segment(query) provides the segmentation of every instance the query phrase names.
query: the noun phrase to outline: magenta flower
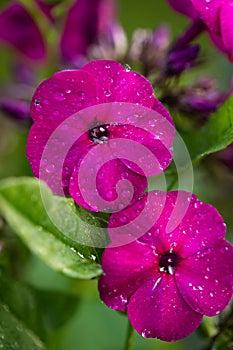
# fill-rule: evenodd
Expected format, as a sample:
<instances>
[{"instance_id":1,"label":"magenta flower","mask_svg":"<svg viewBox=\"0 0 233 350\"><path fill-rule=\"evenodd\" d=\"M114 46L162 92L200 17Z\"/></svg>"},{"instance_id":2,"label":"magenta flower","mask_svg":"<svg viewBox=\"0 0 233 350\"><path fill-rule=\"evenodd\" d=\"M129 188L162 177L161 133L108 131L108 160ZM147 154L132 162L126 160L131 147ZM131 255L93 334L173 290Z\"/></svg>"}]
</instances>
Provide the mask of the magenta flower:
<instances>
[{"instance_id":1,"label":"magenta flower","mask_svg":"<svg viewBox=\"0 0 233 350\"><path fill-rule=\"evenodd\" d=\"M137 199L147 186L147 182L143 168L151 175L155 175L163 171L171 161L171 147L175 131L169 114L159 101L154 96L153 89L149 81L139 74L129 71L117 62L100 60L88 63L81 70L69 70L58 72L39 86L34 94L31 109L31 115L35 122L30 131L27 147L27 155L35 176L44 179L56 194L69 194L79 204L91 210L98 210L95 205L86 202L83 197L82 190L90 197L97 195L89 185L98 162L106 163L97 174L97 189L102 198L110 203L106 209L111 209L111 202L117 198L116 185L119 180L127 180L131 182L134 190L133 200ZM120 140L127 142L133 141L147 149L158 161L158 165L151 169L151 162L132 151L137 160L130 161L130 152L122 146L121 156L111 157L119 151L111 144L111 140ZM116 120L119 110L118 105L113 104L109 107L110 102L121 102L130 103L130 107L143 109L161 116L163 127L160 122L147 117L141 119L140 126L130 116L128 104L121 118L123 122ZM95 152L100 145L97 153L89 163L83 178L82 189L78 179L81 165L88 152ZM58 128L63 135L55 136L52 144L46 148L46 144L51 140L51 136ZM62 167L62 185L64 192L60 190L61 185L55 179ZM50 162L42 156L45 149L51 149L50 155ZM72 141L63 159L62 151L74 135ZM97 108L85 109L89 106L105 104L100 112ZM127 198L132 194L125 188L124 192ZM156 130L154 136L149 131L152 127ZM108 110L112 111L107 118ZM79 110L81 114L75 115ZM70 118L74 114L74 119Z\"/></svg>"},{"instance_id":2,"label":"magenta flower","mask_svg":"<svg viewBox=\"0 0 233 350\"><path fill-rule=\"evenodd\" d=\"M185 2L181 0L168 0L169 4L177 11L189 17L193 20L201 19L206 26L211 37L213 41L218 48L224 52L228 54L230 60L233 61L233 47L232 43L233 37L233 4L231 0L186 0Z\"/></svg>"},{"instance_id":3,"label":"magenta flower","mask_svg":"<svg viewBox=\"0 0 233 350\"><path fill-rule=\"evenodd\" d=\"M127 312L133 327L144 337L155 337L167 341L175 341L189 335L200 325L203 315L214 316L221 312L230 301L233 291L233 246L224 239L225 231L225 225L222 218L214 207L198 200L196 196L189 193L176 191L168 193L154 191L150 193L153 200L152 206L149 211L148 220L155 212L158 217L152 226L143 236L127 245L105 249L102 260L102 266L104 273L99 281L100 297L107 306L113 309ZM120 226L127 231L127 225L131 223L131 229L137 215L147 206L147 195L144 195L141 199L120 213L112 214L109 224L109 230ZM178 194L183 200L176 204ZM146 225L145 219L140 225ZM162 212L160 216L159 212L162 205ZM172 216L173 209L177 214ZM174 222L179 216L179 222Z\"/></svg>"},{"instance_id":4,"label":"magenta flower","mask_svg":"<svg viewBox=\"0 0 233 350\"><path fill-rule=\"evenodd\" d=\"M32 17L22 5L16 1L14 1L6 7L0 12L0 39L6 43L16 48L19 52L23 54L27 57L33 60L40 60L45 57L46 51L44 41L40 32Z\"/></svg>"}]
</instances>

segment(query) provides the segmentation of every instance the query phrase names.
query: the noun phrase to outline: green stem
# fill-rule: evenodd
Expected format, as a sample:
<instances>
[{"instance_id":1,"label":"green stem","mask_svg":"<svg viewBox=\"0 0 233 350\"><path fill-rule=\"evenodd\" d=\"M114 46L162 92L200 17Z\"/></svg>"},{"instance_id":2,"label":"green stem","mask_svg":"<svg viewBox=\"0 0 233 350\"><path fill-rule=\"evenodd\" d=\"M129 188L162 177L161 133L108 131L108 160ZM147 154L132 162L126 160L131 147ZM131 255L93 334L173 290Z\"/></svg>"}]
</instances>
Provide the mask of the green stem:
<instances>
[{"instance_id":1,"label":"green stem","mask_svg":"<svg viewBox=\"0 0 233 350\"><path fill-rule=\"evenodd\" d=\"M19 0L20 3L25 7L28 12L32 17L39 29L45 42L47 54L47 59L46 66L51 67L53 71L58 65L58 60L59 62L57 55L58 39L59 41L57 30L53 24L51 24L49 20L43 13L40 9L33 1L29 0Z\"/></svg>"},{"instance_id":2,"label":"green stem","mask_svg":"<svg viewBox=\"0 0 233 350\"><path fill-rule=\"evenodd\" d=\"M127 332L125 344L124 350L133 350L133 346L135 341L135 333L133 328L129 320L128 319Z\"/></svg>"}]
</instances>

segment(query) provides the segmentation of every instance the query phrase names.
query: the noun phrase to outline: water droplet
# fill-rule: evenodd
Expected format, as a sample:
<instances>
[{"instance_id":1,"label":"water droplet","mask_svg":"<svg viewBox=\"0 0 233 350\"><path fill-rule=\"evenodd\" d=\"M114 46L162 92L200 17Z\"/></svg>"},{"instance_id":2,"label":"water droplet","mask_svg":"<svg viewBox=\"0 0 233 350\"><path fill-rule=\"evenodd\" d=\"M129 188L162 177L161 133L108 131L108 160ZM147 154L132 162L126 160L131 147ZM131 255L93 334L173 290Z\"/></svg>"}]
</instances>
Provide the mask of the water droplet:
<instances>
[{"instance_id":1,"label":"water droplet","mask_svg":"<svg viewBox=\"0 0 233 350\"><path fill-rule=\"evenodd\" d=\"M79 91L78 90L77 95L80 101L84 101L86 98L86 93L83 91Z\"/></svg>"},{"instance_id":2,"label":"water droplet","mask_svg":"<svg viewBox=\"0 0 233 350\"><path fill-rule=\"evenodd\" d=\"M112 94L113 93L109 90L105 90L104 93L104 94L106 97L110 97Z\"/></svg>"},{"instance_id":3,"label":"water droplet","mask_svg":"<svg viewBox=\"0 0 233 350\"><path fill-rule=\"evenodd\" d=\"M36 99L34 101L34 105L37 106L41 105L40 104L40 101Z\"/></svg>"},{"instance_id":4,"label":"water droplet","mask_svg":"<svg viewBox=\"0 0 233 350\"><path fill-rule=\"evenodd\" d=\"M110 189L106 194L106 198L111 199L111 198L113 194L113 193Z\"/></svg>"},{"instance_id":5,"label":"water droplet","mask_svg":"<svg viewBox=\"0 0 233 350\"><path fill-rule=\"evenodd\" d=\"M47 173L51 173L55 170L55 166L52 164L48 164L50 165L47 165L46 169L45 169Z\"/></svg>"},{"instance_id":6,"label":"water droplet","mask_svg":"<svg viewBox=\"0 0 233 350\"><path fill-rule=\"evenodd\" d=\"M54 99L59 102L64 101L65 97L63 93L61 92L55 92L53 95Z\"/></svg>"},{"instance_id":7,"label":"water droplet","mask_svg":"<svg viewBox=\"0 0 233 350\"><path fill-rule=\"evenodd\" d=\"M130 72L132 69L130 65L129 64L125 64L124 67L126 71L126 72Z\"/></svg>"},{"instance_id":8,"label":"water droplet","mask_svg":"<svg viewBox=\"0 0 233 350\"><path fill-rule=\"evenodd\" d=\"M121 223L126 222L127 219L126 216L121 216L119 220L121 221L119 222L123 222Z\"/></svg>"}]
</instances>

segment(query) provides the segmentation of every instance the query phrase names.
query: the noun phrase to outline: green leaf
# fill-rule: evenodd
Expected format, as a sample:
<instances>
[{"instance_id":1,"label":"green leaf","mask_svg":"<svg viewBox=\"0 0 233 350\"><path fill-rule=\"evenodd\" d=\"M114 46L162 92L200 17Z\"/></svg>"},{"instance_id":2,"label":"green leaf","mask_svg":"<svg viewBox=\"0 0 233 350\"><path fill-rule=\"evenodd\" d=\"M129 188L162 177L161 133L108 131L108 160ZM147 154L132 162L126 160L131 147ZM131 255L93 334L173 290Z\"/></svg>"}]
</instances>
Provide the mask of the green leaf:
<instances>
[{"instance_id":1,"label":"green leaf","mask_svg":"<svg viewBox=\"0 0 233 350\"><path fill-rule=\"evenodd\" d=\"M18 234L31 251L37 255L52 268L74 278L80 278L87 279L95 277L102 273L99 262L102 250L94 247L106 239L106 230L101 228L101 226L106 226L106 222L90 214L96 226L90 225L79 218L78 213L72 200L64 197L53 196L49 188L44 184L33 178L12 178L0 181L0 211L14 231ZM77 241L93 243L91 247L77 243ZM62 225L63 233L55 226ZM51 220L51 216L56 223L55 225Z\"/></svg>"},{"instance_id":2,"label":"green leaf","mask_svg":"<svg viewBox=\"0 0 233 350\"><path fill-rule=\"evenodd\" d=\"M57 329L65 323L74 313L78 301L76 297L59 291L39 290L25 283L14 280L9 276L8 276L0 269L0 299L3 304L7 305L8 309L32 331L44 341L47 339L51 332Z\"/></svg>"},{"instance_id":3,"label":"green leaf","mask_svg":"<svg viewBox=\"0 0 233 350\"><path fill-rule=\"evenodd\" d=\"M0 348L7 349L44 349L47 341L52 332L59 328L62 325L74 314L77 303L77 298L73 296L61 292L37 290L25 283L13 280L10 276L8 276L0 269Z\"/></svg>"},{"instance_id":4,"label":"green leaf","mask_svg":"<svg viewBox=\"0 0 233 350\"><path fill-rule=\"evenodd\" d=\"M36 335L32 332L19 320L14 316L6 305L0 303L0 348L6 350L19 350L17 349L24 350L44 350L46 349L44 345Z\"/></svg>"},{"instance_id":5,"label":"green leaf","mask_svg":"<svg viewBox=\"0 0 233 350\"><path fill-rule=\"evenodd\" d=\"M227 147L231 143L233 142L233 95L214 113L206 124L199 130L191 134L181 134L189 150L193 163L195 163L200 160L205 156L212 153L219 151Z\"/></svg>"}]
</instances>

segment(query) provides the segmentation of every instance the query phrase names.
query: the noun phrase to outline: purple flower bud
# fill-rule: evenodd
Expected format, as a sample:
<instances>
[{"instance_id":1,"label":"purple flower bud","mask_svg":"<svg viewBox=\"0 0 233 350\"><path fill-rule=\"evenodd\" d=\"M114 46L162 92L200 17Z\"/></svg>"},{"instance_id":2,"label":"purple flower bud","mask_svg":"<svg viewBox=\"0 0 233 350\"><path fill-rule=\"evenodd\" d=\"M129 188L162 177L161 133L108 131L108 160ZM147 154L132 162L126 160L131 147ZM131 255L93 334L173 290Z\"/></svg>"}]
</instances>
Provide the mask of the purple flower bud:
<instances>
[{"instance_id":1,"label":"purple flower bud","mask_svg":"<svg viewBox=\"0 0 233 350\"><path fill-rule=\"evenodd\" d=\"M20 100L8 98L2 98L0 101L0 110L9 116L15 119L25 121L30 119L30 103L27 101Z\"/></svg>"},{"instance_id":2,"label":"purple flower bud","mask_svg":"<svg viewBox=\"0 0 233 350\"><path fill-rule=\"evenodd\" d=\"M199 51L199 45L192 45L184 47L178 50L172 51L168 54L167 59L167 61L165 67L165 74L168 76L173 76L178 75L189 68L194 65L194 61L195 61L198 55Z\"/></svg>"},{"instance_id":3,"label":"purple flower bud","mask_svg":"<svg viewBox=\"0 0 233 350\"><path fill-rule=\"evenodd\" d=\"M179 107L182 111L190 113L201 113L202 117L207 116L211 113L215 111L220 104L224 102L225 95L219 90L218 85L216 80L209 76L203 76L195 81L191 86L182 91L179 98Z\"/></svg>"}]
</instances>

